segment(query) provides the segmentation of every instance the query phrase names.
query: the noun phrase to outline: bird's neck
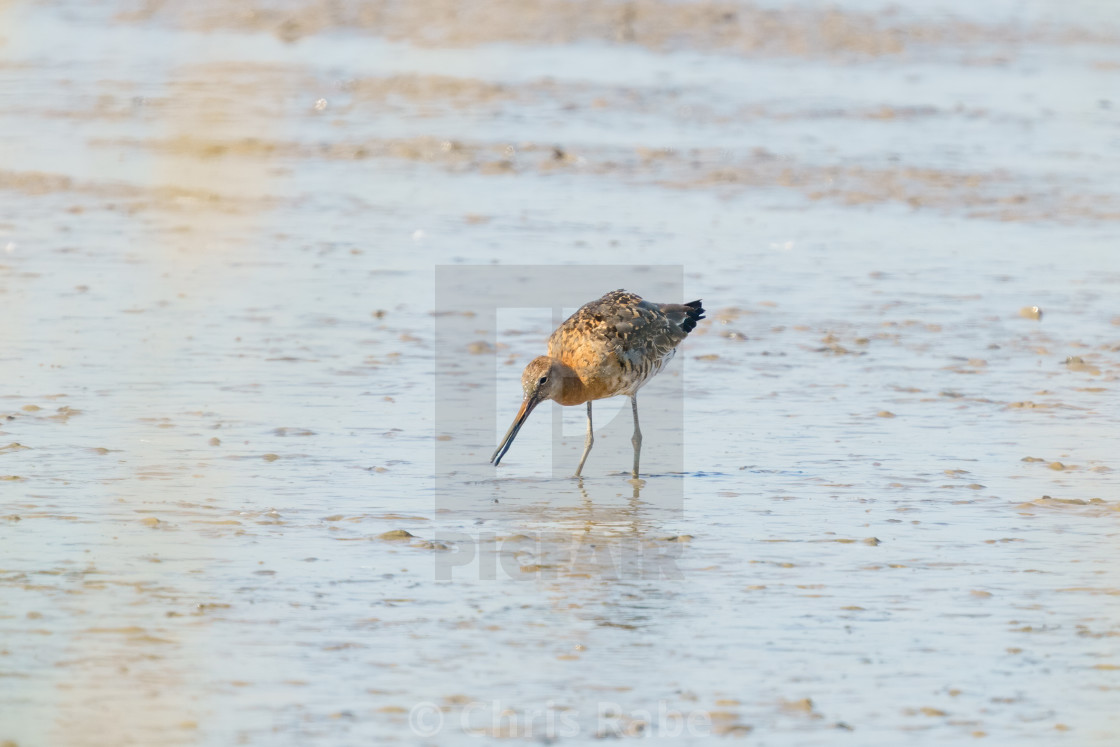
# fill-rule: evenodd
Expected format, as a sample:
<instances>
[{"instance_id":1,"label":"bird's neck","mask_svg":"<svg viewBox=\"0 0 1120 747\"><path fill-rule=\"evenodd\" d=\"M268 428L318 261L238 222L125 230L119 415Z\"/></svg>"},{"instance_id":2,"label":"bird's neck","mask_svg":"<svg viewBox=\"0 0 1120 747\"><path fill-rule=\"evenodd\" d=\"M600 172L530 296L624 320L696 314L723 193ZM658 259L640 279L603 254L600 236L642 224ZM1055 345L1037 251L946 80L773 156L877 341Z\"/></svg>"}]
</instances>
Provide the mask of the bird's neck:
<instances>
[{"instance_id":1,"label":"bird's neck","mask_svg":"<svg viewBox=\"0 0 1120 747\"><path fill-rule=\"evenodd\" d=\"M567 406L582 404L591 398L584 383L573 369L561 362L557 362L556 366L560 367L562 386L560 394L554 398L560 405Z\"/></svg>"}]
</instances>

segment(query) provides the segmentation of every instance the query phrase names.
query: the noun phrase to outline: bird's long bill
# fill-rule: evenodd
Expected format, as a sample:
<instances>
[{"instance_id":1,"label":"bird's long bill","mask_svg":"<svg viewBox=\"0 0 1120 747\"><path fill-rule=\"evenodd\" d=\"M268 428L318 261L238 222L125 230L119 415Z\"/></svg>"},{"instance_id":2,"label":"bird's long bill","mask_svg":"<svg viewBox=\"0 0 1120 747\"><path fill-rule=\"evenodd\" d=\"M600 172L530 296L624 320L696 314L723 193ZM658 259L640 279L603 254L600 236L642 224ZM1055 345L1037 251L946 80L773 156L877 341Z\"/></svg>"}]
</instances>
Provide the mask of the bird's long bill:
<instances>
[{"instance_id":1,"label":"bird's long bill","mask_svg":"<svg viewBox=\"0 0 1120 747\"><path fill-rule=\"evenodd\" d=\"M524 400L512 424L493 455L490 462L496 466L499 464L502 458L508 450L520 429L540 400L533 397Z\"/></svg>"}]
</instances>

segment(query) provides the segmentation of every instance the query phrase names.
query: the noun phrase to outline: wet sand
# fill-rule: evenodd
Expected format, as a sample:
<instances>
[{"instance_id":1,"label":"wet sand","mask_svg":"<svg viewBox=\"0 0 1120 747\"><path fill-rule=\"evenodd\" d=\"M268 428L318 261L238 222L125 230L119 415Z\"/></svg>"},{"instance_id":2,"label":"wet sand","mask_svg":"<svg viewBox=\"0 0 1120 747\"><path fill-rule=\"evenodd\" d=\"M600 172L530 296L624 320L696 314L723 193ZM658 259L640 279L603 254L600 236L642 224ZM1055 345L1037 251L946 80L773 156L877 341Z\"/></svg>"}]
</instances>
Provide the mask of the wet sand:
<instances>
[{"instance_id":1,"label":"wet sand","mask_svg":"<svg viewBox=\"0 0 1120 747\"><path fill-rule=\"evenodd\" d=\"M973 8L942 0L918 12L870 0L839 3L490 2L424 3L0 3L0 583L0 744L584 743L645 735L676 745L734 736L774 745L935 743L1112 745L1118 736L1120 465L1119 149L1120 25L1108 4L1083 0L1052 9L1011 1ZM664 302L703 297L710 316L643 396L646 479L628 481L629 409L622 401L596 405L597 440L581 484L562 476L582 447L582 411L535 415L497 471L485 463L517 404L519 367L542 350L558 310L517 308L450 319L432 278L436 267L483 266L515 293L521 264L585 267L589 287L617 279L601 265L683 266L683 292L654 271L627 280L630 289ZM456 430L453 412L480 391L494 410ZM487 307L466 270L444 290Z\"/></svg>"}]
</instances>

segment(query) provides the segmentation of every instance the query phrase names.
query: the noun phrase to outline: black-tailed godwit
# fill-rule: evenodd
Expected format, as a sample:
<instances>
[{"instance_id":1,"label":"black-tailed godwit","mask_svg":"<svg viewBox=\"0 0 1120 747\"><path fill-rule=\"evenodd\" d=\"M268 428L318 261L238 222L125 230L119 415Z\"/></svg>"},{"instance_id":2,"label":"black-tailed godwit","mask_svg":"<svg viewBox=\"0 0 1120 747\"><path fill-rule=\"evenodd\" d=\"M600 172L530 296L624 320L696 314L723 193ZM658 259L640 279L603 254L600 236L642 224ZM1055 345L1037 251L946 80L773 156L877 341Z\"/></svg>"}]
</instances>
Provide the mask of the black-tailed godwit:
<instances>
[{"instance_id":1,"label":"black-tailed godwit","mask_svg":"<svg viewBox=\"0 0 1120 747\"><path fill-rule=\"evenodd\" d=\"M636 392L674 357L677 346L705 316L700 299L684 304L659 304L644 300L638 295L619 289L585 305L558 327L548 340L548 355L537 357L526 366L522 376L523 402L512 424L490 461L498 465L533 409L543 401L552 400L566 407L587 403L587 432L584 450L575 474L579 478L593 443L592 401L622 395L630 396L634 421L633 446L634 450L633 477L638 478L642 435L639 428Z\"/></svg>"}]
</instances>

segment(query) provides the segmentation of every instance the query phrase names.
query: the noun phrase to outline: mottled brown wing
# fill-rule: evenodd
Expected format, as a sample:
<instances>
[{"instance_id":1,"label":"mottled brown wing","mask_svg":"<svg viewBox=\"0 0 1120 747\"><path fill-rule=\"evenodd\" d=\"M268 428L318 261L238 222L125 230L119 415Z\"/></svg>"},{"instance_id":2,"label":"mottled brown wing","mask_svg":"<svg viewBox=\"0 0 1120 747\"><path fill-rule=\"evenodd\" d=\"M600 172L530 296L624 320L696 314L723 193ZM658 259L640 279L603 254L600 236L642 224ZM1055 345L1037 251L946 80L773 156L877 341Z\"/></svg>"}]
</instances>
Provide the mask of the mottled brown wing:
<instances>
[{"instance_id":1,"label":"mottled brown wing","mask_svg":"<svg viewBox=\"0 0 1120 747\"><path fill-rule=\"evenodd\" d=\"M680 315L683 319L689 319L688 313L673 306L668 313L659 305L644 300L635 294L617 289L582 307L559 327L549 340L549 354L562 360L576 371L586 384L593 387L596 398L633 393L654 375L673 357L676 347L688 334L673 317Z\"/></svg>"}]
</instances>

